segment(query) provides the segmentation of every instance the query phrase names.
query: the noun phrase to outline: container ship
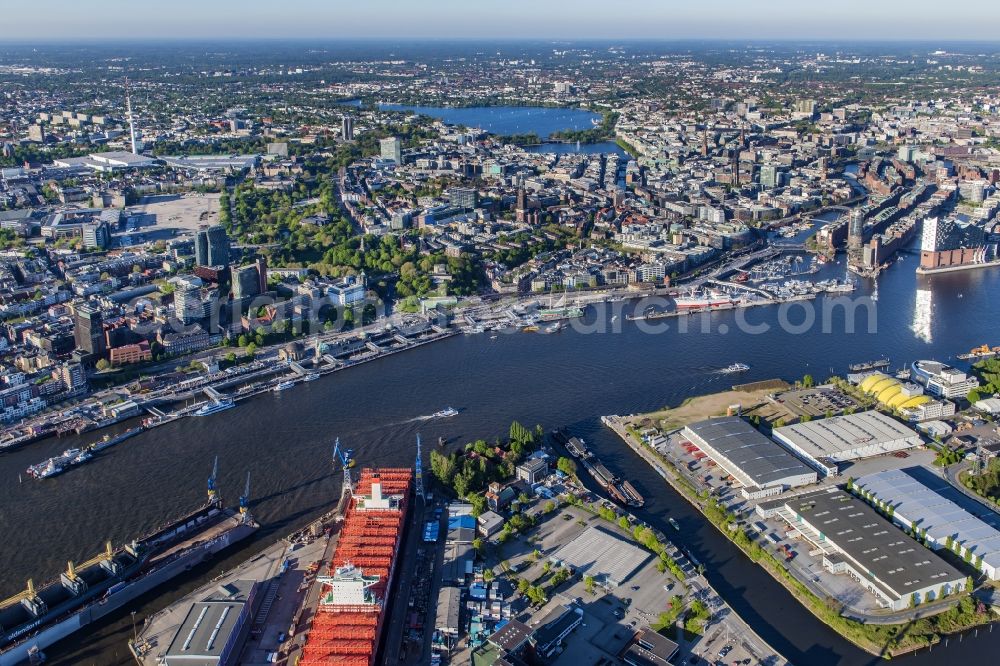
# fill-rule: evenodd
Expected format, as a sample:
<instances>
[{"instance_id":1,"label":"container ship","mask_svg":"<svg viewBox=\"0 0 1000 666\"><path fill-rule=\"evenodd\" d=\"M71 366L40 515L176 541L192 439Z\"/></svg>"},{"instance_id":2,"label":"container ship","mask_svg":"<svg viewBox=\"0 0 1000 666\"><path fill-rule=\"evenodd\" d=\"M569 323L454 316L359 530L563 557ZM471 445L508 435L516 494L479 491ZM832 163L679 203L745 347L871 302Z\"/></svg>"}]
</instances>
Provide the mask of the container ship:
<instances>
[{"instance_id":1,"label":"container ship","mask_svg":"<svg viewBox=\"0 0 1000 666\"><path fill-rule=\"evenodd\" d=\"M392 605L393 584L405 530L413 476L412 470L404 468L366 469L362 471L347 510L330 567L331 575L317 579L321 586L319 605L307 634L299 666L374 666L377 662L387 615Z\"/></svg>"},{"instance_id":2,"label":"container ship","mask_svg":"<svg viewBox=\"0 0 1000 666\"><path fill-rule=\"evenodd\" d=\"M37 588L30 579L24 591L0 602L0 666L12 666L38 657L39 651L119 609L136 598L208 559L220 551L251 535L258 527L247 509L246 498L241 498L239 511L223 507L221 500L214 491L214 472L209 484L209 501L198 509L116 550L109 541L104 551L88 561L76 565L72 561L59 577Z\"/></svg>"},{"instance_id":3,"label":"container ship","mask_svg":"<svg viewBox=\"0 0 1000 666\"><path fill-rule=\"evenodd\" d=\"M585 468L599 485L608 493L612 500L620 504L635 507L642 507L644 503L644 498L629 481L616 476L588 449L584 441L576 437L571 437L562 430L557 430L552 433L555 440L563 445L572 456L580 460Z\"/></svg>"}]
</instances>

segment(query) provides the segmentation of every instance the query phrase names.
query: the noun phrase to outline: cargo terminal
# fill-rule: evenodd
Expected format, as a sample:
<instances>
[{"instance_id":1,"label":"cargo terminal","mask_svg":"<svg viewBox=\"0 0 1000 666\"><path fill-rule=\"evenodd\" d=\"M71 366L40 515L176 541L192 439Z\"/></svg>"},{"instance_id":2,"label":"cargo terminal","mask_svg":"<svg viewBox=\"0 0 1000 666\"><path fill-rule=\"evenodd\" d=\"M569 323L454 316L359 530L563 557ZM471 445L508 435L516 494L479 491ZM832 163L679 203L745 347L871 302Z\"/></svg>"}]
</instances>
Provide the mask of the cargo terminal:
<instances>
[{"instance_id":1,"label":"cargo terminal","mask_svg":"<svg viewBox=\"0 0 1000 666\"><path fill-rule=\"evenodd\" d=\"M864 476L852 482L856 494L870 501L884 502L892 511L892 519L902 527L918 529L922 538L934 549L949 548L992 580L1000 580L1000 531L971 513L942 493L950 491L950 486L925 467L911 467L898 470L889 470Z\"/></svg>"},{"instance_id":2,"label":"cargo terminal","mask_svg":"<svg viewBox=\"0 0 1000 666\"><path fill-rule=\"evenodd\" d=\"M755 498L778 494L788 489L816 483L818 479L818 473L780 445L759 432L750 424L738 416L728 416L709 419L687 425L683 431L683 435L706 454L720 467L742 484L745 496Z\"/></svg>"},{"instance_id":3,"label":"cargo terminal","mask_svg":"<svg viewBox=\"0 0 1000 666\"><path fill-rule=\"evenodd\" d=\"M838 463L868 458L904 450L918 446L923 442L918 433L890 417L876 411L868 411L854 414L795 424L774 429L773 436L777 441L818 470L825 476L834 476L838 474Z\"/></svg>"},{"instance_id":4,"label":"cargo terminal","mask_svg":"<svg viewBox=\"0 0 1000 666\"><path fill-rule=\"evenodd\" d=\"M961 591L966 585L966 576L929 549L919 544L862 501L839 489L823 489L757 505L757 513L766 518L779 516L801 537L822 554L822 567L834 574L845 573L877 598L879 605L897 611Z\"/></svg>"}]
</instances>

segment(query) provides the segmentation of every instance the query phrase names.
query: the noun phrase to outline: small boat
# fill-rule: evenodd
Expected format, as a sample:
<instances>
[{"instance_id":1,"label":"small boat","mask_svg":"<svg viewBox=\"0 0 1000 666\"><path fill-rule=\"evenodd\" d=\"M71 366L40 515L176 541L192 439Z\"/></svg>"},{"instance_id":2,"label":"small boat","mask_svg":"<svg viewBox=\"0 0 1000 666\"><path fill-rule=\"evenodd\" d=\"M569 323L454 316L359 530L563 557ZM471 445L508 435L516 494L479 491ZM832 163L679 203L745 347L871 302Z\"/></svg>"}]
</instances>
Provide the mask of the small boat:
<instances>
[{"instance_id":1,"label":"small boat","mask_svg":"<svg viewBox=\"0 0 1000 666\"><path fill-rule=\"evenodd\" d=\"M449 406L444 409L437 412L432 415L432 418L445 418L452 417L459 414L458 410L454 409L455 408Z\"/></svg>"},{"instance_id":2,"label":"small boat","mask_svg":"<svg viewBox=\"0 0 1000 666\"><path fill-rule=\"evenodd\" d=\"M527 325L529 326L525 326L522 330L524 332L535 332L539 331L539 327L536 325Z\"/></svg>"},{"instance_id":3,"label":"small boat","mask_svg":"<svg viewBox=\"0 0 1000 666\"><path fill-rule=\"evenodd\" d=\"M218 400L204 405L193 413L194 416L206 416L226 410L235 407L235 402L228 400Z\"/></svg>"},{"instance_id":4,"label":"small boat","mask_svg":"<svg viewBox=\"0 0 1000 666\"><path fill-rule=\"evenodd\" d=\"M492 340L494 340L498 338L498 336L494 334L495 335L491 335L490 338Z\"/></svg>"},{"instance_id":5,"label":"small boat","mask_svg":"<svg viewBox=\"0 0 1000 666\"><path fill-rule=\"evenodd\" d=\"M750 366L746 364L740 363L734 363L729 366L723 369L722 372L728 374L732 374L744 372L750 370Z\"/></svg>"},{"instance_id":6,"label":"small boat","mask_svg":"<svg viewBox=\"0 0 1000 666\"><path fill-rule=\"evenodd\" d=\"M680 526L674 518L670 517L668 520L669 524L676 530L680 531Z\"/></svg>"},{"instance_id":7,"label":"small boat","mask_svg":"<svg viewBox=\"0 0 1000 666\"><path fill-rule=\"evenodd\" d=\"M613 315L611 318L610 322L613 323L618 319L618 315Z\"/></svg>"},{"instance_id":8,"label":"small boat","mask_svg":"<svg viewBox=\"0 0 1000 666\"><path fill-rule=\"evenodd\" d=\"M320 378L320 374L314 372L313 373L309 373L305 375L304 380L305 381L309 382L314 381Z\"/></svg>"},{"instance_id":9,"label":"small boat","mask_svg":"<svg viewBox=\"0 0 1000 666\"><path fill-rule=\"evenodd\" d=\"M273 389L274 392L280 392L294 387L294 381L289 380L278 383Z\"/></svg>"}]
</instances>

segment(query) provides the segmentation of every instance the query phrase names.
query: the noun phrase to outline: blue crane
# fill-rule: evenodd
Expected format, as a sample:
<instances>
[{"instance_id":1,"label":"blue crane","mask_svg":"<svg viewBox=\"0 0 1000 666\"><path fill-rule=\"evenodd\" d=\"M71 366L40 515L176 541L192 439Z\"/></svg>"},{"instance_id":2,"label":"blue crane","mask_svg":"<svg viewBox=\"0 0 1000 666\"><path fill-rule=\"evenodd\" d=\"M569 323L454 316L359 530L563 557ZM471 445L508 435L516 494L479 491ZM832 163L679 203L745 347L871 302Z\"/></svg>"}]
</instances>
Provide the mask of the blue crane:
<instances>
[{"instance_id":1,"label":"blue crane","mask_svg":"<svg viewBox=\"0 0 1000 666\"><path fill-rule=\"evenodd\" d=\"M243 493L239 498L240 514L245 519L249 514L250 479L250 473L248 470L247 474L246 481Z\"/></svg>"},{"instance_id":2,"label":"blue crane","mask_svg":"<svg viewBox=\"0 0 1000 666\"><path fill-rule=\"evenodd\" d=\"M218 456L215 456L212 473L207 482L208 494L208 501L210 504L218 502L220 498L217 489L218 463Z\"/></svg>"},{"instance_id":3,"label":"blue crane","mask_svg":"<svg viewBox=\"0 0 1000 666\"><path fill-rule=\"evenodd\" d=\"M352 480L350 471L351 461L346 452L340 448L339 436L335 441L332 460L335 470L338 463L341 465L343 472L343 491L348 491L353 490Z\"/></svg>"}]
</instances>

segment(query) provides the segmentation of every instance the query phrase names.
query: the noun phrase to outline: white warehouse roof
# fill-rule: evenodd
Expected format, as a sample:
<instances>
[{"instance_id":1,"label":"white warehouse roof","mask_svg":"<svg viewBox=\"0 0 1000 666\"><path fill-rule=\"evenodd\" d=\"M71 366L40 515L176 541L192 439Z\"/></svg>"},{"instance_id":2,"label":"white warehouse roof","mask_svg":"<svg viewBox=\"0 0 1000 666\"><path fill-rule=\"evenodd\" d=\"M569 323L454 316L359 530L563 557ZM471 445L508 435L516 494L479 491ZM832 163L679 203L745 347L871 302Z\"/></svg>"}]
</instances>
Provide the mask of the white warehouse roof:
<instances>
[{"instance_id":1,"label":"white warehouse roof","mask_svg":"<svg viewBox=\"0 0 1000 666\"><path fill-rule=\"evenodd\" d=\"M869 411L849 415L839 416L777 428L773 434L779 441L789 446L796 452L816 460L823 458L839 462L875 456L918 446L922 441L918 433L891 417L876 411Z\"/></svg>"}]
</instances>

